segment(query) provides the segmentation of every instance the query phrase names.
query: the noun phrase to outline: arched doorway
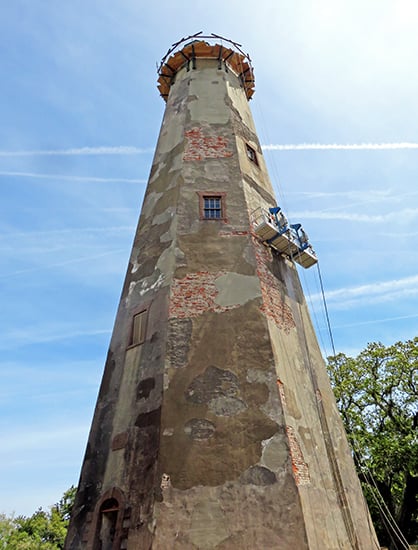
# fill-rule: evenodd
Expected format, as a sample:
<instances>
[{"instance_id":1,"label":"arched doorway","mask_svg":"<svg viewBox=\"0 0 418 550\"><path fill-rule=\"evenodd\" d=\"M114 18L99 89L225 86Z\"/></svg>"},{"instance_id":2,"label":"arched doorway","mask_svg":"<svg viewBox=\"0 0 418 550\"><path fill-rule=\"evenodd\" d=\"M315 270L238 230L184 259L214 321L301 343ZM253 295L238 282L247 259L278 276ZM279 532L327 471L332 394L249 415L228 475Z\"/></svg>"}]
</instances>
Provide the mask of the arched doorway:
<instances>
[{"instance_id":1,"label":"arched doorway","mask_svg":"<svg viewBox=\"0 0 418 550\"><path fill-rule=\"evenodd\" d=\"M124 499L123 494L118 488L113 488L105 493L97 504L94 521L94 526L92 532L94 535L90 548L94 550L119 550L121 541L124 509Z\"/></svg>"}]
</instances>

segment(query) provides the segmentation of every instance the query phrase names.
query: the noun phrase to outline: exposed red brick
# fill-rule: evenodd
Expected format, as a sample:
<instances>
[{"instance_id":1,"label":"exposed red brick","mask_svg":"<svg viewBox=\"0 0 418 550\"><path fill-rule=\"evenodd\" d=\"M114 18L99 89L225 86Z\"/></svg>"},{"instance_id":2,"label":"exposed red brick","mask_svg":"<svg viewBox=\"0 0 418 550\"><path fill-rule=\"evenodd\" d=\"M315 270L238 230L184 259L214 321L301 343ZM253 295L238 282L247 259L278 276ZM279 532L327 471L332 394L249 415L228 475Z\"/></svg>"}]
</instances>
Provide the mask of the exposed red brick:
<instances>
[{"instance_id":1,"label":"exposed red brick","mask_svg":"<svg viewBox=\"0 0 418 550\"><path fill-rule=\"evenodd\" d=\"M228 138L221 136L216 136L204 135L202 129L198 127L196 127L184 133L187 140L187 145L183 160L188 161L198 161L210 158L225 158L233 156L232 150L228 149Z\"/></svg>"},{"instance_id":2,"label":"exposed red brick","mask_svg":"<svg viewBox=\"0 0 418 550\"><path fill-rule=\"evenodd\" d=\"M284 391L284 387L283 382L279 379L277 379L277 385L280 398L283 409L286 407L286 397Z\"/></svg>"},{"instance_id":3,"label":"exposed red brick","mask_svg":"<svg viewBox=\"0 0 418 550\"><path fill-rule=\"evenodd\" d=\"M225 274L225 272L210 273L206 271L187 274L183 279L174 279L171 290L169 313L169 318L186 318L195 317L204 313L207 311L222 312L236 308L239 305L221 306L215 303L216 296L219 294L214 281L219 277Z\"/></svg>"},{"instance_id":4,"label":"exposed red brick","mask_svg":"<svg viewBox=\"0 0 418 550\"><path fill-rule=\"evenodd\" d=\"M284 301L282 297L282 289L278 280L269 269L268 265L272 260L270 248L265 247L255 236L253 238L257 267L257 274L260 281L263 302L261 309L269 319L275 323L277 327L283 330L287 333L296 326L290 307Z\"/></svg>"},{"instance_id":5,"label":"exposed red brick","mask_svg":"<svg viewBox=\"0 0 418 550\"><path fill-rule=\"evenodd\" d=\"M297 485L305 485L310 483L310 476L308 466L305 461L298 441L293 427L288 425L286 427L286 431L289 443L289 446L292 464L292 469L295 481Z\"/></svg>"}]
</instances>

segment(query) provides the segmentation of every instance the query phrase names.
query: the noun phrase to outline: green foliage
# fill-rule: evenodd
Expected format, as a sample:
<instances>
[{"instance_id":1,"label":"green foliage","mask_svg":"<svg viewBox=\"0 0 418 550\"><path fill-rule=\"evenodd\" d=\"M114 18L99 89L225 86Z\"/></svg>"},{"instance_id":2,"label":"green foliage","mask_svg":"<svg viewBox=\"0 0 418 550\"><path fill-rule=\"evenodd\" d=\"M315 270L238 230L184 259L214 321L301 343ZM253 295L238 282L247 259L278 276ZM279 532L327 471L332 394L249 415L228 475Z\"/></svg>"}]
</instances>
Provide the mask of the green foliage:
<instances>
[{"instance_id":1,"label":"green foliage","mask_svg":"<svg viewBox=\"0 0 418 550\"><path fill-rule=\"evenodd\" d=\"M69 521L74 503L77 490L76 486L71 486L63 495L59 502L56 506L61 517L65 520Z\"/></svg>"},{"instance_id":2,"label":"green foliage","mask_svg":"<svg viewBox=\"0 0 418 550\"><path fill-rule=\"evenodd\" d=\"M355 359L342 354L328 358L328 369L339 409L343 419L350 442L354 451L354 457L380 542L391 545L390 537L387 532L387 520L383 518L377 502L379 491L403 533L410 543L416 542L418 535L418 439L417 435L418 421L418 338L386 347L379 343L371 343Z\"/></svg>"},{"instance_id":3,"label":"green foliage","mask_svg":"<svg viewBox=\"0 0 418 550\"><path fill-rule=\"evenodd\" d=\"M72 487L66 491L60 501L52 507L49 512L43 511L41 508L29 517L22 516L14 517L9 517L0 513L0 549L15 550L59 550L63 548L69 520L75 496L76 488Z\"/></svg>"},{"instance_id":4,"label":"green foliage","mask_svg":"<svg viewBox=\"0 0 418 550\"><path fill-rule=\"evenodd\" d=\"M8 548L8 542L12 533L16 528L16 526L13 518L9 517L4 514L0 514L0 549L2 550Z\"/></svg>"}]
</instances>

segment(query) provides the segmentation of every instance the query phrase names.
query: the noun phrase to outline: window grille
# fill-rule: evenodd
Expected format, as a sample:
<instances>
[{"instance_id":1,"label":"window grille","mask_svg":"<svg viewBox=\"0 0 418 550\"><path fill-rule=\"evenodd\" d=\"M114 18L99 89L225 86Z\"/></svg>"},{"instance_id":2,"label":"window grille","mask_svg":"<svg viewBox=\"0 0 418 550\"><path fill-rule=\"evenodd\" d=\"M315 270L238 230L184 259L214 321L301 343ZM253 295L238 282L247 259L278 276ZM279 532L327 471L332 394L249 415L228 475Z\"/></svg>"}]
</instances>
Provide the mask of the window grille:
<instances>
[{"instance_id":1,"label":"window grille","mask_svg":"<svg viewBox=\"0 0 418 550\"><path fill-rule=\"evenodd\" d=\"M206 219L223 219L222 206L222 196L203 196L203 217Z\"/></svg>"}]
</instances>

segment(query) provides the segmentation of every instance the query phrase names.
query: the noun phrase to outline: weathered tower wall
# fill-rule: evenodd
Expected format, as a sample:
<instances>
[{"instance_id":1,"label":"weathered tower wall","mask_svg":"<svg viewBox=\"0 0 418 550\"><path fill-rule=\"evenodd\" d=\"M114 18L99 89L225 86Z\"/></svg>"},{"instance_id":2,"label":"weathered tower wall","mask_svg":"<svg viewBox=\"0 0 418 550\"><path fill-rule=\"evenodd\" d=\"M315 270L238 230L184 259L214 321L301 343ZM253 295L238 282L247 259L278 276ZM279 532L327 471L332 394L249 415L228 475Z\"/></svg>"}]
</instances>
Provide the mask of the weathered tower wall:
<instances>
[{"instance_id":1,"label":"weathered tower wall","mask_svg":"<svg viewBox=\"0 0 418 550\"><path fill-rule=\"evenodd\" d=\"M194 46L197 58L177 69L170 81L169 96L118 311L85 458L66 545L67 549L256 549L371 549L377 546L294 264L260 243L251 232L250 212L259 206L270 207L276 203L243 86L236 64L220 61L219 46L215 56L198 55L200 42ZM205 198L219 198L219 218L206 219Z\"/></svg>"}]
</instances>

